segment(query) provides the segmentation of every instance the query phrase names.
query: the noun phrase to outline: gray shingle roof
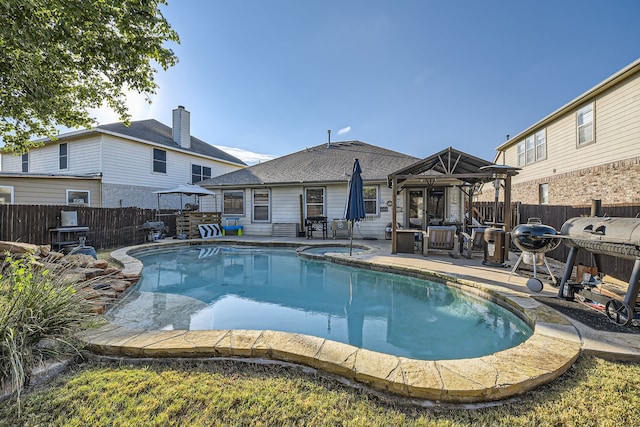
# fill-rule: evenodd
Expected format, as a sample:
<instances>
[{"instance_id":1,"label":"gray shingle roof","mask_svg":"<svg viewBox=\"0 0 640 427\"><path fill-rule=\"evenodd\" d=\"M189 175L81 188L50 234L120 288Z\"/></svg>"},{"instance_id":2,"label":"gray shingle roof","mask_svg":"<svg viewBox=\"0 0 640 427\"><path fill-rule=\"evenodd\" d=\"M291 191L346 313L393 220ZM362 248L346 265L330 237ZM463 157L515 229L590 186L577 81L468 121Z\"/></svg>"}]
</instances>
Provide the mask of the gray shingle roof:
<instances>
[{"instance_id":1,"label":"gray shingle roof","mask_svg":"<svg viewBox=\"0 0 640 427\"><path fill-rule=\"evenodd\" d=\"M325 144L316 146L262 163L216 177L199 183L203 186L242 186L249 185L274 184L347 182L352 171L354 160L359 158L362 169L362 176L364 180L386 181L387 176L391 173L415 163L418 158L364 143L359 141L348 141L344 142L332 142L329 146Z\"/></svg>"},{"instance_id":2,"label":"gray shingle roof","mask_svg":"<svg viewBox=\"0 0 640 427\"><path fill-rule=\"evenodd\" d=\"M97 126L97 128L127 136L160 144L172 148L203 155L229 162L245 165L243 161L197 138L191 136L191 148L183 148L173 141L172 128L153 119L131 122L129 128L122 123L115 123Z\"/></svg>"}]
</instances>

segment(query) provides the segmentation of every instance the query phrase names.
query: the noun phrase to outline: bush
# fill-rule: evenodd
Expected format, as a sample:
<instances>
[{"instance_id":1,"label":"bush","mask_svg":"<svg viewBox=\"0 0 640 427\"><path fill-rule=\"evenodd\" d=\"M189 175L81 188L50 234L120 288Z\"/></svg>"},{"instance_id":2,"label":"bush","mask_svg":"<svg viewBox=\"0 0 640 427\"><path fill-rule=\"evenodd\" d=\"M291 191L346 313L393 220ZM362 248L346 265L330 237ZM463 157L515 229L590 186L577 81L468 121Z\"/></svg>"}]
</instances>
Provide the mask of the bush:
<instances>
[{"instance_id":1,"label":"bush","mask_svg":"<svg viewBox=\"0 0 640 427\"><path fill-rule=\"evenodd\" d=\"M70 283L64 279L65 274L52 274L31 258L15 259L6 253L0 276L0 384L10 383L19 400L23 388L27 386L33 369L39 362L59 356L77 353L76 341L72 337L89 316L81 290L76 283Z\"/></svg>"}]
</instances>

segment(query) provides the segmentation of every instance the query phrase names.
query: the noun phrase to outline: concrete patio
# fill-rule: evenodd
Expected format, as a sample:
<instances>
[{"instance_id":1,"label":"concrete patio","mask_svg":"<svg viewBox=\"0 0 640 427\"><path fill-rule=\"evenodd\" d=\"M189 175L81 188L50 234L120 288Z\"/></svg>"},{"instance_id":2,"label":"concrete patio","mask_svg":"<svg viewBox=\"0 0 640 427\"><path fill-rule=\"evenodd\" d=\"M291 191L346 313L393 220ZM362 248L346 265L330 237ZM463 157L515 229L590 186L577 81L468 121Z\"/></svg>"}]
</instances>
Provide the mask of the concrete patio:
<instances>
[{"instance_id":1,"label":"concrete patio","mask_svg":"<svg viewBox=\"0 0 640 427\"><path fill-rule=\"evenodd\" d=\"M438 255L426 257L420 254L391 254L390 240L356 240L353 245L369 248L364 252L355 254L327 254L333 261L384 271L394 271L432 279L478 294L522 314L534 330L533 336L519 346L486 356L472 359L432 361L416 360L379 353L316 337L282 332L253 330L173 331L134 330L111 324L82 334L89 350L102 355L139 358L228 357L262 360L266 359L303 365L384 391L405 397L452 403L469 403L493 401L518 395L556 378L566 371L582 353L618 360L640 360L640 335L603 333L566 317L532 298L533 293L525 286L526 278L515 274L509 279L510 268L484 266L481 257L470 259ZM311 245L348 245L346 240L255 238L248 236L227 236L214 242L272 245L290 244L295 247ZM140 273L141 263L126 253L133 248L125 248L112 253L113 257L122 262L126 273ZM148 247L177 244L214 243L210 240L168 241L144 245ZM555 296L557 289L545 284L545 289L537 295ZM514 265L516 257L512 254L508 264Z\"/></svg>"}]
</instances>

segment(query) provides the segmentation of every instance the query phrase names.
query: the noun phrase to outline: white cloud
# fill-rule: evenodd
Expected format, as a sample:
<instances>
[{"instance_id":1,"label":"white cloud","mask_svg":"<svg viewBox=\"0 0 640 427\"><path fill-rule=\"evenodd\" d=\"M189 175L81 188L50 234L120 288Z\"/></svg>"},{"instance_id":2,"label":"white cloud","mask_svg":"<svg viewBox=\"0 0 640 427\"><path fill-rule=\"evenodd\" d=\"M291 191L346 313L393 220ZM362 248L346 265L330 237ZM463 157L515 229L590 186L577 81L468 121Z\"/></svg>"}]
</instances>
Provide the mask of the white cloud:
<instances>
[{"instance_id":1,"label":"white cloud","mask_svg":"<svg viewBox=\"0 0 640 427\"><path fill-rule=\"evenodd\" d=\"M343 128L339 130L338 129L337 135L342 135L347 133L351 131L351 126L346 126L348 127Z\"/></svg>"},{"instance_id":2,"label":"white cloud","mask_svg":"<svg viewBox=\"0 0 640 427\"><path fill-rule=\"evenodd\" d=\"M255 164L274 159L276 156L265 154L261 154L233 147L222 146L218 145L214 145L215 147L220 149L233 156L238 158L243 161L249 165Z\"/></svg>"}]
</instances>

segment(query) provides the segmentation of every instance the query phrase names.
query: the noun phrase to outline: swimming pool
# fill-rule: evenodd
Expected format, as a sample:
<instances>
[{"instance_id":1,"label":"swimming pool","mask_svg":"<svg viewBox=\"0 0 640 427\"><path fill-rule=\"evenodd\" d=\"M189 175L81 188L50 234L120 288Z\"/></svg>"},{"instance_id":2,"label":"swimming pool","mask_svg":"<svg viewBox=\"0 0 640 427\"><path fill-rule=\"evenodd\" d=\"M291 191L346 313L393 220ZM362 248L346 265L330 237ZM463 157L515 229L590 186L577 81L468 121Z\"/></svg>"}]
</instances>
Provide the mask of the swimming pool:
<instances>
[{"instance_id":1,"label":"swimming pool","mask_svg":"<svg viewBox=\"0 0 640 427\"><path fill-rule=\"evenodd\" d=\"M293 249L254 247L208 246L182 246L144 252L136 255L143 263L142 278L129 295L107 313L107 318L113 323L127 327L154 330L191 330L240 329L286 331L320 337L383 353L423 360L461 359L486 355L519 345L532 335L532 329L516 315L496 304L439 283L393 274L371 271L298 256Z\"/></svg>"}]
</instances>

